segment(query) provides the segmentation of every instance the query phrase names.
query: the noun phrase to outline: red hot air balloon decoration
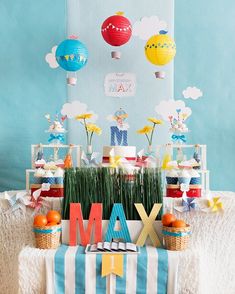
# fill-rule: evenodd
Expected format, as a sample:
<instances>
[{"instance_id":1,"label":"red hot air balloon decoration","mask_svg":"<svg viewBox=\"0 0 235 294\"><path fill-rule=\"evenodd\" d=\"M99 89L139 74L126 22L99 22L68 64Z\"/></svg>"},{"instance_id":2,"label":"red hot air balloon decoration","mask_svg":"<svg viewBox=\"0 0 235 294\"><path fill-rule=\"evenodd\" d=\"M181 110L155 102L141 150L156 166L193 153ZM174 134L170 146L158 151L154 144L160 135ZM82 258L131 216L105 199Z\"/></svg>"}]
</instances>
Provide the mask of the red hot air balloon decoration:
<instances>
[{"instance_id":1,"label":"red hot air balloon decoration","mask_svg":"<svg viewBox=\"0 0 235 294\"><path fill-rule=\"evenodd\" d=\"M122 12L119 12L115 15L111 16L106 19L103 23L101 28L101 32L104 39L109 45L118 47L123 45L129 41L131 37L132 33L132 26L128 18L124 17ZM116 51L111 53L112 54L112 58L119 59L121 55L121 53Z\"/></svg>"}]
</instances>

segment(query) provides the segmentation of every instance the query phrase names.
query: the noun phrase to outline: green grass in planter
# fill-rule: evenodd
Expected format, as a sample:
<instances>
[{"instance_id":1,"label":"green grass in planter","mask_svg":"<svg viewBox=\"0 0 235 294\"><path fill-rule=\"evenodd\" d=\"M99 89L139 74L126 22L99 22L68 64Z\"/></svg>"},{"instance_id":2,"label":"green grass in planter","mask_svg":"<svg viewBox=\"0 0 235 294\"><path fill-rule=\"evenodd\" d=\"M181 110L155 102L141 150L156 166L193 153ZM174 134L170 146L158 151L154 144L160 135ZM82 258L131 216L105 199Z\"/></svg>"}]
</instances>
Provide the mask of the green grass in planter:
<instances>
[{"instance_id":1,"label":"green grass in planter","mask_svg":"<svg viewBox=\"0 0 235 294\"><path fill-rule=\"evenodd\" d=\"M144 206L147 213L149 214L154 203L162 203L163 197L161 178L161 173L159 169L145 168L134 173L134 178L131 182L125 173L122 169L117 169L119 170L101 167L97 168L86 168L66 169L64 181L64 196L62 214L63 219L69 219L69 207L70 203L81 203L84 219L89 219L90 208L92 203L103 203L103 219L109 219L111 213L112 207L114 203L122 203L124 208L127 220L136 220L140 219L138 214L134 206L134 203L142 203ZM160 219L160 214L157 218Z\"/></svg>"}]
</instances>

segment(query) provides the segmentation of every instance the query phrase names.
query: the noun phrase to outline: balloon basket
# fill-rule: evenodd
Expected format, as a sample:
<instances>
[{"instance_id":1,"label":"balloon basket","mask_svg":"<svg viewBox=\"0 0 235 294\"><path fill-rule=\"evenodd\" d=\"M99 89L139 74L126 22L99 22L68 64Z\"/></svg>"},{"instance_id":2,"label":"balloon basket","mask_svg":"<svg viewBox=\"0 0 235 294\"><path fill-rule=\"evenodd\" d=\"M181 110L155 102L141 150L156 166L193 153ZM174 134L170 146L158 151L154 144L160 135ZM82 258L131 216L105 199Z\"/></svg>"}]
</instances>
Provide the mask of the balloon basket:
<instances>
[{"instance_id":1,"label":"balloon basket","mask_svg":"<svg viewBox=\"0 0 235 294\"><path fill-rule=\"evenodd\" d=\"M76 72L67 72L67 85L74 86L77 84L77 76Z\"/></svg>"},{"instance_id":2,"label":"balloon basket","mask_svg":"<svg viewBox=\"0 0 235 294\"><path fill-rule=\"evenodd\" d=\"M159 72L155 72L155 77L158 79L164 79L166 75L164 71L157 71Z\"/></svg>"},{"instance_id":3,"label":"balloon basket","mask_svg":"<svg viewBox=\"0 0 235 294\"><path fill-rule=\"evenodd\" d=\"M121 52L119 51L112 51L111 53L111 57L114 59L120 59L121 57Z\"/></svg>"},{"instance_id":4,"label":"balloon basket","mask_svg":"<svg viewBox=\"0 0 235 294\"><path fill-rule=\"evenodd\" d=\"M67 80L67 85L74 86L77 84L77 78L73 77L68 77Z\"/></svg>"}]
</instances>

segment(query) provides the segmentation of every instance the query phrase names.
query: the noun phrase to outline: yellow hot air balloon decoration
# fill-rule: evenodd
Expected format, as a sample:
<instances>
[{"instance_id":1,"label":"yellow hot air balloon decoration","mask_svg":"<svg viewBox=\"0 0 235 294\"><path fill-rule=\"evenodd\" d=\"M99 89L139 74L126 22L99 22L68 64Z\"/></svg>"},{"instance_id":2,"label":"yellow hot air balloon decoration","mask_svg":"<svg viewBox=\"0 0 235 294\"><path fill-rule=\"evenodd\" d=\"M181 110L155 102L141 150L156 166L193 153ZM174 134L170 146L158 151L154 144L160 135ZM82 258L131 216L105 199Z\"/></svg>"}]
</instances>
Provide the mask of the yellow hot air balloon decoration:
<instances>
[{"instance_id":1,"label":"yellow hot air balloon decoration","mask_svg":"<svg viewBox=\"0 0 235 294\"><path fill-rule=\"evenodd\" d=\"M170 62L175 56L176 52L176 45L173 39L168 35L166 31L160 31L158 35L155 35L150 38L147 42L145 46L145 54L147 59L153 64L159 66L163 66Z\"/></svg>"}]
</instances>

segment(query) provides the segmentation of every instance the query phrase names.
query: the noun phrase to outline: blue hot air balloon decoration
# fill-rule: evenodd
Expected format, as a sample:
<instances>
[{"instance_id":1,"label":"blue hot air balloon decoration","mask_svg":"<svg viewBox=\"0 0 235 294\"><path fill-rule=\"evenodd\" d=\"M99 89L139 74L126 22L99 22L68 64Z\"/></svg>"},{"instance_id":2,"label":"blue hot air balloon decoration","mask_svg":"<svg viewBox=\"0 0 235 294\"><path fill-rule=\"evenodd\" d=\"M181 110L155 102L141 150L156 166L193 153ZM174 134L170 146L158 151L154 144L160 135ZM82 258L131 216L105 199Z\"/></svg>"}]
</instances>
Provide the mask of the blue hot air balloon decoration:
<instances>
[{"instance_id":1,"label":"blue hot air balloon decoration","mask_svg":"<svg viewBox=\"0 0 235 294\"><path fill-rule=\"evenodd\" d=\"M69 72L73 72L71 76L68 72L67 81L67 83L71 85L75 85L77 80L76 74L76 70L77 71L83 68L86 64L88 60L88 51L85 45L81 42L73 37L65 40L61 42L57 48L56 53L55 52L56 59L61 68Z\"/></svg>"}]
</instances>

